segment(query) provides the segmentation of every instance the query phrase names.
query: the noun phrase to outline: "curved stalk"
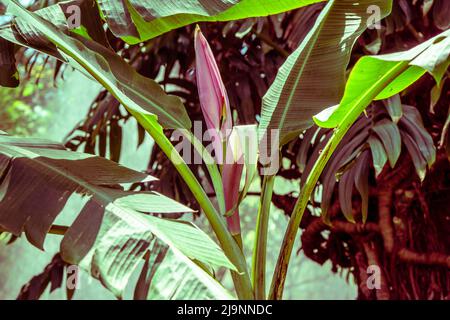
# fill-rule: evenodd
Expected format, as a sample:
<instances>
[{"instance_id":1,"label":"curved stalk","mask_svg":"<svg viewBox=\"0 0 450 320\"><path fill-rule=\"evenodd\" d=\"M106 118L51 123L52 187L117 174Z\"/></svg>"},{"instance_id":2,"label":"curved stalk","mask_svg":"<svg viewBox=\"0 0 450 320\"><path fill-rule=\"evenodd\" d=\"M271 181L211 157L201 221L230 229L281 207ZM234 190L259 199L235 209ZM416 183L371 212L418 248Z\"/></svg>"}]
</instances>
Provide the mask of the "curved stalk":
<instances>
[{"instance_id":1,"label":"curved stalk","mask_svg":"<svg viewBox=\"0 0 450 320\"><path fill-rule=\"evenodd\" d=\"M387 84L391 82L409 67L407 62L399 62L398 64L372 85L371 89L361 94L360 98L356 100L348 113L344 118L339 126L335 130L332 136L322 151L314 165L297 200L283 240L273 277L269 297L271 299L282 299L283 292L288 266L296 236L299 228L302 217L312 193L321 174L328 161L346 133L364 110L377 96L383 90Z\"/></svg>"},{"instance_id":2,"label":"curved stalk","mask_svg":"<svg viewBox=\"0 0 450 320\"><path fill-rule=\"evenodd\" d=\"M224 192L221 175L217 166L213 158L203 145L191 131L187 130L182 130L183 135L187 138L195 149L201 156L204 161L212 181L213 186L217 200L219 205L220 212L223 216L226 213Z\"/></svg>"},{"instance_id":3,"label":"curved stalk","mask_svg":"<svg viewBox=\"0 0 450 320\"><path fill-rule=\"evenodd\" d=\"M152 137L161 149L171 161L186 183L203 210L215 233L223 250L230 260L236 267L238 271L232 273L235 289L239 299L253 299L253 293L245 259L239 247L236 242L228 231L224 221L211 202L203 188L181 156L164 133L160 125L156 126L154 120L129 109L129 111Z\"/></svg>"},{"instance_id":4,"label":"curved stalk","mask_svg":"<svg viewBox=\"0 0 450 320\"><path fill-rule=\"evenodd\" d=\"M266 298L265 282L266 270L267 235L268 231L268 226L272 196L275 176L264 176L261 194L260 204L258 214L256 228L256 236L253 254L252 267L252 282L254 291L255 299L260 300L265 300Z\"/></svg>"},{"instance_id":5,"label":"curved stalk","mask_svg":"<svg viewBox=\"0 0 450 320\"><path fill-rule=\"evenodd\" d=\"M33 24L62 52L76 62L80 70L84 70L88 73L115 97L145 129L152 137L161 149L169 158L188 186L205 213L226 255L237 268L238 272L233 272L233 277L238 297L244 299L252 299L253 295L251 284L244 256L233 238L227 229L224 221L213 205L197 179L170 141L164 134L163 129L156 120L156 117L140 112L143 110L137 102L128 96L124 90L126 88L135 94L138 98L152 105L156 105L153 101L145 98L140 91L127 85L118 85L115 80L107 76L109 66L106 60L102 60L108 69L99 66L100 55L94 56L99 61L93 62L89 58L82 54L83 50L78 47L82 43L69 41L66 35L34 14L29 12L16 2L10 1L11 7L16 15ZM129 67L126 63L122 66Z\"/></svg>"}]
</instances>

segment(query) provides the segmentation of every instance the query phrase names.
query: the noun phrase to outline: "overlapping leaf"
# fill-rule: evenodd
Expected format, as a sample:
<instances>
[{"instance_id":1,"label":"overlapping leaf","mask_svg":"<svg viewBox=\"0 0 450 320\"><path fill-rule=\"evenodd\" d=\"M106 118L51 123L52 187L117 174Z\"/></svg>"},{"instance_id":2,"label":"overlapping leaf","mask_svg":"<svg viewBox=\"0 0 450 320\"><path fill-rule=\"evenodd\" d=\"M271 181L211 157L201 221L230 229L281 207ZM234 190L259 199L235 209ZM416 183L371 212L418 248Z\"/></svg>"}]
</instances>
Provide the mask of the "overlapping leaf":
<instances>
[{"instance_id":1,"label":"overlapping leaf","mask_svg":"<svg viewBox=\"0 0 450 320\"><path fill-rule=\"evenodd\" d=\"M114 34L121 37L130 44L141 42L155 37L166 32L192 23L206 21L226 21L270 15L279 13L322 1L324 0L202 0L171 1L161 0L97 0L104 16Z\"/></svg>"},{"instance_id":2,"label":"overlapping leaf","mask_svg":"<svg viewBox=\"0 0 450 320\"><path fill-rule=\"evenodd\" d=\"M329 108L314 117L315 122L320 126L326 128L334 128L338 126L338 130L344 130L352 125L354 120L373 100L389 98L400 92L417 80L427 71L434 77L438 85L450 62L449 58L450 50L450 32L446 31L407 51L379 56L369 56L361 58L354 67L347 82L345 92L340 104ZM393 108L388 108L389 113L394 122L389 122L386 118L373 128L379 138L379 143L373 140L369 141L370 145L375 148L372 152L374 158L377 174L381 171L386 157L392 166L395 165L401 150L401 135L419 176L423 180L426 172L426 162L430 167L435 159L435 150L431 136L425 130L417 110L411 107L403 106L403 112L393 110L399 106L390 105ZM325 204L322 205L326 210L331 197L328 193L324 197ZM394 121L398 121L398 125L403 127L405 132L401 132ZM398 120L399 113L409 113ZM384 145L385 155L380 147L380 143ZM396 104L392 100L386 103ZM347 137L343 137L342 145ZM410 136L414 131L415 137ZM331 163L335 162L335 156Z\"/></svg>"},{"instance_id":3,"label":"overlapping leaf","mask_svg":"<svg viewBox=\"0 0 450 320\"><path fill-rule=\"evenodd\" d=\"M231 299L232 297L216 284L214 279L204 270L195 265L191 260L187 259L177 251L171 250L167 252L161 249L156 259L164 257L161 261L156 261L158 268L150 268L150 264L146 263L141 273L139 290L135 290L135 299L161 300L169 298L175 300L190 300ZM205 282L199 282L197 278L204 278Z\"/></svg>"},{"instance_id":4,"label":"overlapping leaf","mask_svg":"<svg viewBox=\"0 0 450 320\"><path fill-rule=\"evenodd\" d=\"M145 213L157 213L188 212L192 210L162 195L151 192L134 193L122 190L117 184L135 182L153 179L147 175L128 169L103 158L90 155L67 151L60 144L39 140L18 138L2 135L0 139L0 172L1 176L0 195L0 228L17 235L24 232L31 243L42 249L46 235L55 219L66 204L70 196L75 193L88 197L88 201L81 210L73 225L69 227L61 244L61 254L66 262L83 266L102 281L104 285L118 296L121 295L131 275L151 244L158 241L173 250L182 263L189 266L189 271L196 275L196 280L205 287L205 291L219 298L230 297L223 288L205 273L190 259L198 261L208 266L222 266L235 269L218 246L207 235L190 223L159 218ZM167 273L167 277L180 277Z\"/></svg>"},{"instance_id":5,"label":"overlapping leaf","mask_svg":"<svg viewBox=\"0 0 450 320\"><path fill-rule=\"evenodd\" d=\"M21 34L26 35L38 45L37 49L47 48L44 44L50 41L52 46L56 46L64 57L81 71L87 73L102 84L106 88L125 106L135 112L145 117L152 117L156 115L160 124L167 128L190 128L191 124L183 104L178 97L167 95L156 82L139 74L121 58L117 54L98 43L82 37L70 36L36 14L28 11L14 1L10 1L9 9L17 16L17 21L21 21Z\"/></svg>"},{"instance_id":6,"label":"overlapping leaf","mask_svg":"<svg viewBox=\"0 0 450 320\"><path fill-rule=\"evenodd\" d=\"M337 104L341 99L345 84L345 73L353 45L356 40L368 26L372 22L368 7L374 5L381 9L380 18L384 17L390 12L392 1L386 0L372 1L330 0L322 11L315 24L297 50L290 55L278 72L276 79L263 99L260 126L260 137L268 130L280 129L280 143L284 144L312 125L312 116L326 108Z\"/></svg>"},{"instance_id":7,"label":"overlapping leaf","mask_svg":"<svg viewBox=\"0 0 450 320\"><path fill-rule=\"evenodd\" d=\"M93 0L72 0L47 7L43 10L57 12L61 6L64 10L71 5L77 5L81 10L82 28L74 31L81 34L87 31L92 39L104 44L97 36L105 36L100 33L94 33L94 36L90 33L91 29L87 26L87 22L99 20L100 16L107 22L108 26L115 35L122 38L130 44L134 44L148 40L171 30L193 23L205 21L228 21L276 14L325 0L280 0L276 1L270 0L192 0L182 1L148 0L141 1L133 0L96 0L98 5L92 5ZM102 11L98 15L98 7ZM95 28L96 32L101 29Z\"/></svg>"},{"instance_id":8,"label":"overlapping leaf","mask_svg":"<svg viewBox=\"0 0 450 320\"><path fill-rule=\"evenodd\" d=\"M375 105L371 106L368 111L368 116L362 115L349 130L324 170L320 180L323 187L321 203L322 214L325 221L330 221L328 210L337 184L339 202L344 216L350 221L355 221L354 192L355 187L361 197L361 219L364 223L368 216L370 162L373 165L376 177L383 171L389 158L389 164L393 168L398 160L403 144L410 157L420 180L424 180L427 170L427 166L431 167L436 158L436 150L432 138L423 125L422 119L417 109L411 106L401 104L401 100L395 101L390 99L385 101L382 109ZM314 127L306 131L299 153L302 152L302 157L306 168L302 175L302 181L304 180L303 176L308 174L330 136L330 130ZM398 108L399 103L401 110L392 110ZM401 114L400 118L391 115L397 115ZM392 102L396 106L389 106Z\"/></svg>"},{"instance_id":9,"label":"overlapping leaf","mask_svg":"<svg viewBox=\"0 0 450 320\"><path fill-rule=\"evenodd\" d=\"M357 62L352 71L347 82L344 96L338 106L333 107L314 117L315 122L321 127L332 128L336 127L343 122L346 116L358 107L358 103L367 97L376 95L376 100L386 99L402 91L413 83L422 76L425 72L429 72L439 84L450 63L450 30L447 30L423 43L407 51L377 56L367 56L362 58Z\"/></svg>"}]
</instances>

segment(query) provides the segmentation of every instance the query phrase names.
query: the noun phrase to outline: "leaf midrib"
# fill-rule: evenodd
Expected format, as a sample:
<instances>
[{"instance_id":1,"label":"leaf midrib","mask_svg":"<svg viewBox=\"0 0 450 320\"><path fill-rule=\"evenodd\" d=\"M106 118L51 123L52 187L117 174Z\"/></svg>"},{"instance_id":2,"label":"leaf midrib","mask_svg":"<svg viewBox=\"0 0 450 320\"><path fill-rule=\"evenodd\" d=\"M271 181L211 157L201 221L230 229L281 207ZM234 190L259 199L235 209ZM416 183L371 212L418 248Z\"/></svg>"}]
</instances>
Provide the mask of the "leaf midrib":
<instances>
[{"instance_id":1,"label":"leaf midrib","mask_svg":"<svg viewBox=\"0 0 450 320\"><path fill-rule=\"evenodd\" d=\"M56 175L61 176L71 181L89 191L93 194L101 194L101 200L105 202L99 204L104 205L113 202L111 197L105 195L105 193L102 193L90 183L85 181L68 170L64 171L43 161L38 159L43 158L38 154L30 150L21 147L15 146L12 149L9 145L1 144L1 147L11 151L12 154L17 153L21 154L25 158L30 160L38 164L55 173ZM36 157L30 157L30 153L31 154Z\"/></svg>"},{"instance_id":2,"label":"leaf midrib","mask_svg":"<svg viewBox=\"0 0 450 320\"><path fill-rule=\"evenodd\" d=\"M334 1L331 3L329 8L320 24L315 33L315 36L311 38L312 42L309 47L306 53L304 61L295 80L293 88L290 92L281 119L280 118L279 128L282 128L284 125L286 117L292 105L292 101L296 92L296 89L298 86L304 70L310 58L312 52L316 43L320 36L322 30L326 23L326 19L331 11L335 4L335 0L331 0Z\"/></svg>"},{"instance_id":3,"label":"leaf midrib","mask_svg":"<svg viewBox=\"0 0 450 320\"><path fill-rule=\"evenodd\" d=\"M129 219L144 226L155 236L171 247L171 249L177 248L179 250L177 245L174 244L172 240L163 235L159 230L159 226L153 224L138 213L126 207L123 207L115 203L113 198L106 193L102 192L94 185L86 181L69 171L70 170L65 171L44 161L40 160L41 156L30 150L15 146L12 148L7 145L1 144L2 148L11 151L12 154L17 153L56 174L57 175L69 180L81 187L90 192L93 200L100 204L101 207L105 209L110 206L119 210L121 214L119 215L116 211L108 210L110 213L115 215L122 220L130 223ZM218 265L222 266L226 262L231 270L234 266L230 261L225 260L224 262L220 262ZM228 258L222 253L224 257L220 257L220 261ZM185 253L181 253L187 257L188 257ZM31 158L30 155L36 156ZM211 243L216 245L214 242Z\"/></svg>"},{"instance_id":4,"label":"leaf midrib","mask_svg":"<svg viewBox=\"0 0 450 320\"><path fill-rule=\"evenodd\" d=\"M65 45L65 42L60 35L42 22L40 17L38 18L33 15L19 5L13 0L11 2L20 15L26 14L31 19L42 28L46 30L46 37L66 54L73 58L95 78L100 83L106 87L109 91L113 92L115 97L125 106L136 110L137 111L142 113L141 109L150 115L157 116L141 107L129 97L126 95L106 77L94 67L75 50L69 45ZM138 91L131 87L126 83L120 83L125 87L139 97L148 103L154 108L158 110L175 123L178 124L179 128L186 128L183 124L179 122L177 118L173 116L163 108L149 99ZM91 50L78 40L70 37L70 40L80 42L87 51L92 53L96 56L100 57L103 61L107 63L109 70L111 70L109 63L103 56ZM120 97L122 94L135 104L139 109L133 107L124 102L122 98Z\"/></svg>"}]
</instances>

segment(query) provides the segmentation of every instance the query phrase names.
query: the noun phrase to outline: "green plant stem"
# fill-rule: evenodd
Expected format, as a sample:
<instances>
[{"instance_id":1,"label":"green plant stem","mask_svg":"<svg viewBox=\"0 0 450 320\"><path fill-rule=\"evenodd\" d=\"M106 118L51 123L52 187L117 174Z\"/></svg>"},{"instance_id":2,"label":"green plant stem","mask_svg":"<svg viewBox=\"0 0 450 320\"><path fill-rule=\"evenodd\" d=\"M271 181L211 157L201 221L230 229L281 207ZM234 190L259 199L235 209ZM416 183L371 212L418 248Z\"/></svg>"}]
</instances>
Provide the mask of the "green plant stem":
<instances>
[{"instance_id":1,"label":"green plant stem","mask_svg":"<svg viewBox=\"0 0 450 320\"><path fill-rule=\"evenodd\" d=\"M264 176L262 188L257 220L256 229L256 236L253 254L252 267L252 280L255 299L262 300L266 299L265 283L266 269L267 236L268 232L268 226L272 196L275 176Z\"/></svg>"},{"instance_id":2,"label":"green plant stem","mask_svg":"<svg viewBox=\"0 0 450 320\"><path fill-rule=\"evenodd\" d=\"M232 235L235 240L237 244L243 253L243 244L242 235L240 232L239 234L233 235Z\"/></svg>"},{"instance_id":3,"label":"green plant stem","mask_svg":"<svg viewBox=\"0 0 450 320\"><path fill-rule=\"evenodd\" d=\"M197 179L170 141L164 134L162 127L156 122L156 117L135 111L142 109L131 99L129 99L115 83L106 77L98 70L77 51L64 43L64 38L54 29L45 25L41 20L33 16L31 21L37 25L38 29L44 32L49 40L56 45L59 49L77 62L81 68L85 70L95 79L117 98L136 119L152 137L161 149L169 158L188 186L205 213L219 241L224 252L236 267L238 271L233 273L233 277L237 294L240 299L249 299L253 298L253 293L250 279L248 273L245 258L235 241L227 229L225 223L220 215L216 210ZM22 16L28 13L25 9L14 1L12 2L15 12ZM125 95L128 99L123 99Z\"/></svg>"},{"instance_id":4,"label":"green plant stem","mask_svg":"<svg viewBox=\"0 0 450 320\"><path fill-rule=\"evenodd\" d=\"M129 111L152 137L161 149L171 161L186 183L203 210L215 233L223 250L230 260L237 268L237 272L232 271L232 276L237 294L239 299L253 299L253 293L245 259L241 250L232 236L228 231L225 222L211 202L203 188L181 156L174 147L170 141L165 135L161 127L155 126L154 120L136 112Z\"/></svg>"},{"instance_id":5,"label":"green plant stem","mask_svg":"<svg viewBox=\"0 0 450 320\"><path fill-rule=\"evenodd\" d=\"M221 174L213 158L203 145L195 136L191 131L187 130L182 130L184 137L188 139L194 148L201 156L204 161L212 181L213 186L217 200L219 205L220 212L223 216L226 213L224 191L222 181Z\"/></svg>"},{"instance_id":6,"label":"green plant stem","mask_svg":"<svg viewBox=\"0 0 450 320\"><path fill-rule=\"evenodd\" d=\"M295 240L300 224L302 217L312 193L321 174L328 161L344 136L359 116L365 109L387 85L408 68L408 62L399 62L388 72L374 83L371 89L361 94L360 98L356 100L352 107L341 123L335 130L332 136L325 146L313 167L298 198L292 213L287 230L285 234L273 276L269 298L278 300L282 299L283 291L288 269L288 266Z\"/></svg>"}]
</instances>

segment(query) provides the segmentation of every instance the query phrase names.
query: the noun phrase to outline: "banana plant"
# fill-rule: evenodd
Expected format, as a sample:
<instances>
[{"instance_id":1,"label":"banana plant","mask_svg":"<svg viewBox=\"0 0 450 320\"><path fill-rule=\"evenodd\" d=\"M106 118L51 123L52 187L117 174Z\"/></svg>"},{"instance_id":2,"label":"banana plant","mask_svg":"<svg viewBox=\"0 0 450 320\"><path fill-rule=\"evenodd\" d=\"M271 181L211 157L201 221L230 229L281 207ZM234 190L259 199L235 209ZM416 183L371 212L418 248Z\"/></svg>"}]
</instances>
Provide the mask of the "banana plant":
<instances>
[{"instance_id":1,"label":"banana plant","mask_svg":"<svg viewBox=\"0 0 450 320\"><path fill-rule=\"evenodd\" d=\"M104 31L105 27L130 45L151 46L154 38L173 29L198 22L228 21L276 14L318 2L318 0L281 0L185 1L176 5L163 1L76 0L58 3L33 12L11 0L7 10L14 20L0 27L0 51L1 85L16 87L19 81L13 55L18 47L30 48L69 64L104 87L127 111L154 140L186 184L210 224L218 243L193 224L164 217L169 213L191 214L194 210L156 192L134 192L126 190L122 184L150 181L155 178L126 168L104 158L71 151L54 142L0 135L0 212L0 236L7 231L16 237L24 233L32 244L42 249L47 233L63 234L60 253L52 265L60 270L63 264L76 264L88 270L118 297L122 297L124 288L140 262L145 261L134 293L136 298L173 299L281 299L295 238L305 209L320 178L324 188L321 204L325 221L337 171L340 177L339 190L344 215L353 223L351 196L354 185L362 199L362 222L367 216L367 198L368 160L371 155L378 174L387 162L394 167L402 141L411 155L418 175L423 179L435 160L435 149L414 107L402 105L397 95L428 72L433 75L438 86L450 63L450 33L446 31L404 52L360 58L346 78L353 46L361 34L390 14L392 0L329 0L299 46L286 60L263 99L259 124L245 128L237 125L230 108L230 102L212 50L198 27L195 32L196 78L202 114L213 142L212 153L192 131L192 122L180 97L166 93L157 82L138 73L128 61L113 50ZM261 145L275 131L279 139L271 140L276 153L286 144L303 133L319 140L307 162L307 146L299 155L299 166L302 170L300 193L283 240L269 293L266 292L266 252L268 237L268 222L276 172L264 176L256 225L256 237L251 272L247 265L242 245L239 212L238 208L255 176L256 164L248 160L251 152L240 139L239 133L248 129L255 132L256 143ZM209 197L206 188L193 172L168 135L169 130L178 130L200 155L209 175L217 204ZM73 195L82 196L85 202L72 226L58 226L53 222ZM215 276L217 268L229 270L233 278L235 294L224 289ZM361 115L373 100L387 100L381 109L375 104L367 111L379 121L374 124ZM74 6L80 9L81 19L75 28L68 22L71 17L67 9ZM239 186L244 169L246 173L243 191ZM337 149L337 156L329 161Z\"/></svg>"}]
</instances>

